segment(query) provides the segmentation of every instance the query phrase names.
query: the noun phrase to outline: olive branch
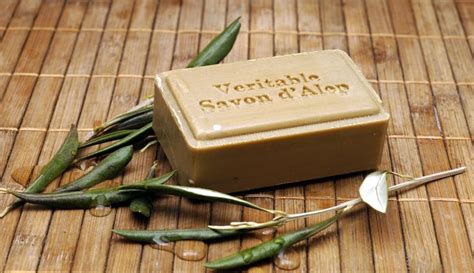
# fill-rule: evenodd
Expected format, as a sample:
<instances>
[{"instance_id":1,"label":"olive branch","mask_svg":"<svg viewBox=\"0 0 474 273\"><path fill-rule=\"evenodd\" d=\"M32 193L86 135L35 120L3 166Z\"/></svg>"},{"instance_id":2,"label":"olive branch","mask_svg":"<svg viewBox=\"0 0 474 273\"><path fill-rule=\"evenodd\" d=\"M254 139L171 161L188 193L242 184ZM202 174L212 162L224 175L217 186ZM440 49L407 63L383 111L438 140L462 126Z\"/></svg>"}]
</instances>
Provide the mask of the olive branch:
<instances>
[{"instance_id":1,"label":"olive branch","mask_svg":"<svg viewBox=\"0 0 474 273\"><path fill-rule=\"evenodd\" d=\"M374 209L385 214L388 202L388 196L394 192L422 185L429 182L462 173L467 167L461 167L455 169L416 178L406 175L390 171L375 171L366 176L359 190L360 197L352 200L347 201L338 205L331 207L314 211L293 214L283 213L277 215L269 221L260 223L248 221L242 222L232 222L228 225L221 226L209 225L209 228L217 231L224 230L253 230L277 226L280 226L294 220L310 217L336 211L348 211L353 207L361 203L365 203ZM388 187L386 179L387 174L391 174L403 178L410 178L411 180Z\"/></svg>"}]
</instances>

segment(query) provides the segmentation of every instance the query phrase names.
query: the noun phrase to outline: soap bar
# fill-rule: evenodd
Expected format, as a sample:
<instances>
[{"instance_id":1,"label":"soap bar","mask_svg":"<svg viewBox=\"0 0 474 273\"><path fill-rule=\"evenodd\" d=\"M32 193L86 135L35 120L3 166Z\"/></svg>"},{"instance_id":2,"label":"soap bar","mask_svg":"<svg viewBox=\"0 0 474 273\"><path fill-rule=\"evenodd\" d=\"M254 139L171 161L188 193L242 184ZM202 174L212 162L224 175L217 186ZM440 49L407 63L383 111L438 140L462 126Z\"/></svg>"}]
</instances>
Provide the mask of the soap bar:
<instances>
[{"instance_id":1,"label":"soap bar","mask_svg":"<svg viewBox=\"0 0 474 273\"><path fill-rule=\"evenodd\" d=\"M177 172L179 184L203 187L225 192L235 192L377 168L380 161L389 115L382 107L380 99L354 63L345 52L337 50L326 50L202 67L169 71L157 75L153 127L157 137L172 166Z\"/></svg>"}]
</instances>

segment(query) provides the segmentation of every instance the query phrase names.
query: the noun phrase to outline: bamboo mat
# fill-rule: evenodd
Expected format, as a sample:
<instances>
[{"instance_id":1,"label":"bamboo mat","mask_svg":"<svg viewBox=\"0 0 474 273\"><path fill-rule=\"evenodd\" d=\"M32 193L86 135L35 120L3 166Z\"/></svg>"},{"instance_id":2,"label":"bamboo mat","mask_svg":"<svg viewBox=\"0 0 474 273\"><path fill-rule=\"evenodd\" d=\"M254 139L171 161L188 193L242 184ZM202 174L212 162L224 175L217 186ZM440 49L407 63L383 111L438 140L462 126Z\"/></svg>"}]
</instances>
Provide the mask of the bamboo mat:
<instances>
[{"instance_id":1,"label":"bamboo mat","mask_svg":"<svg viewBox=\"0 0 474 273\"><path fill-rule=\"evenodd\" d=\"M77 123L83 137L96 124L126 110L153 93L153 75L158 72L184 67L227 23L241 15L242 31L226 62L308 51L338 48L349 53L378 92L391 116L381 168L418 176L467 165L468 171L462 175L441 180L391 198L386 216L362 207L322 234L291 251L288 260L299 265L293 272L473 272L474 222L474 168L473 164L474 106L474 1L424 0L255 0L192 0L76 1L1 0L0 6L0 174L3 186L10 186L13 178L24 183L48 161L61 144L71 123ZM155 211L149 222L133 217L126 207L115 209L103 217L95 217L89 210L55 211L29 205L15 211L0 221L0 271L204 272L204 263L258 243L257 238L249 237L215 243L179 242L174 245L174 253L138 244L128 243L111 234L111 228L150 229L203 227L211 223L225 223L241 219L262 221L269 215L231 205L198 203L172 197L164 197L155 200ZM356 196L363 174L354 174L247 193L243 197L262 206L296 212L327 207ZM104 187L143 179L155 158L159 158L161 172L169 171L169 166L162 151L149 150L134 157L123 176L107 182ZM248 272L286 272L270 261L244 270ZM73 169L50 186L49 190L66 183L82 173ZM278 233L300 228L319 219L292 222L279 229ZM4 207L11 198L1 195L0 208ZM199 261L189 261L188 251L192 251Z\"/></svg>"}]
</instances>

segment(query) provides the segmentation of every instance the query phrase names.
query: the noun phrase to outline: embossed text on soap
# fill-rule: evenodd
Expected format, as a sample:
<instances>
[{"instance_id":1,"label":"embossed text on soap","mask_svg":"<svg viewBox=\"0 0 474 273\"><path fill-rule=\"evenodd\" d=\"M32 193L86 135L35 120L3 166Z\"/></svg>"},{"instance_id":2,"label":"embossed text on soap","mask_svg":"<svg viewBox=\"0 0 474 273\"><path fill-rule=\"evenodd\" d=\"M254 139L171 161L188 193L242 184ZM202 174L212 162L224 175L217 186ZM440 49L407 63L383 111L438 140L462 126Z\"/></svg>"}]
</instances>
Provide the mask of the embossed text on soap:
<instances>
[{"instance_id":1,"label":"embossed text on soap","mask_svg":"<svg viewBox=\"0 0 474 273\"><path fill-rule=\"evenodd\" d=\"M214 91L233 97L225 100L217 100L209 98L200 100L199 104L201 111L205 112L224 111L246 107L252 107L260 105L272 103L276 101L281 101L292 102L299 99L312 98L324 95L337 95L344 96L348 94L350 87L348 83L323 83L320 77L316 74L295 73L293 74L286 74L281 77L272 79L265 78L243 83L239 82L226 82L211 84Z\"/></svg>"}]
</instances>

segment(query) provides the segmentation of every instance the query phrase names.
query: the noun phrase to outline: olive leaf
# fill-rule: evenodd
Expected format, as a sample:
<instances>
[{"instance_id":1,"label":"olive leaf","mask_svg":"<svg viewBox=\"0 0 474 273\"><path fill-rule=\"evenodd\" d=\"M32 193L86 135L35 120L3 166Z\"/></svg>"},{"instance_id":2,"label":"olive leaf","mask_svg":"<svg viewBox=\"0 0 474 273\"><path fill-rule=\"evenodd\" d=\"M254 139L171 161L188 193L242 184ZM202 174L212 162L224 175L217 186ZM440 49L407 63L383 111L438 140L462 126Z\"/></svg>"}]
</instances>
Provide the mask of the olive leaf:
<instances>
[{"instance_id":1,"label":"olive leaf","mask_svg":"<svg viewBox=\"0 0 474 273\"><path fill-rule=\"evenodd\" d=\"M150 122L152 122L153 114L153 110L151 107L150 109L140 114L133 117L131 117L117 124L115 124L105 129L103 132L108 133L114 132L117 131L133 129L138 129L142 127Z\"/></svg>"},{"instance_id":2,"label":"olive leaf","mask_svg":"<svg viewBox=\"0 0 474 273\"><path fill-rule=\"evenodd\" d=\"M132 189L104 188L100 188L98 189L94 189L83 191L64 192L34 193L29 193L25 191L21 192L7 189L0 189L0 191L13 195L18 198L23 202L35 204L57 209L83 209L94 208L100 205L103 206L109 206L125 202L142 195L146 194L144 190Z\"/></svg>"},{"instance_id":3,"label":"olive leaf","mask_svg":"<svg viewBox=\"0 0 474 273\"><path fill-rule=\"evenodd\" d=\"M152 126L152 122L151 122L141 128L134 131L123 138L117 141L110 145L88 154L75 159L73 163L76 163L86 159L93 158L107 154L112 152L124 146L130 145L135 143L145 138L151 134L153 134Z\"/></svg>"},{"instance_id":4,"label":"olive leaf","mask_svg":"<svg viewBox=\"0 0 474 273\"><path fill-rule=\"evenodd\" d=\"M240 21L240 17L239 17L231 23L204 48L187 66L187 68L210 65L219 63L231 50L235 42L240 30L241 25Z\"/></svg>"},{"instance_id":5,"label":"olive leaf","mask_svg":"<svg viewBox=\"0 0 474 273\"><path fill-rule=\"evenodd\" d=\"M221 270L232 269L250 265L263 260L276 256L284 249L289 247L318 233L327 228L337 221L338 219L343 213L337 213L337 214L323 221L309 227L299 230L281 235L269 241L264 242L255 246L217 260L212 261L205 264L206 268Z\"/></svg>"},{"instance_id":6,"label":"olive leaf","mask_svg":"<svg viewBox=\"0 0 474 273\"><path fill-rule=\"evenodd\" d=\"M63 174L71 165L77 153L79 147L78 132L75 125L71 125L68 135L59 149L53 157L41 170L37 178L26 187L24 193L37 193L41 192L55 179ZM3 211L0 212L0 219L14 209L20 206L23 202L17 199L6 207Z\"/></svg>"},{"instance_id":7,"label":"olive leaf","mask_svg":"<svg viewBox=\"0 0 474 273\"><path fill-rule=\"evenodd\" d=\"M125 168L132 158L133 154L133 146L129 145L119 149L110 154L89 172L84 175L78 179L60 187L55 190L55 192L66 192L77 191L87 189L92 187L108 179L111 179L118 175Z\"/></svg>"},{"instance_id":8,"label":"olive leaf","mask_svg":"<svg viewBox=\"0 0 474 273\"><path fill-rule=\"evenodd\" d=\"M184 240L192 240L207 241L216 240L228 237L237 236L246 233L245 231L217 231L207 228L194 228L196 229L191 229L147 230L113 230L113 232L129 240L142 243L163 243L179 241Z\"/></svg>"},{"instance_id":9,"label":"olive leaf","mask_svg":"<svg viewBox=\"0 0 474 273\"><path fill-rule=\"evenodd\" d=\"M387 208L388 200L388 187L386 179L387 171L375 171L366 176L361 185L359 189L359 193L362 200L371 207L376 210L380 212L385 213Z\"/></svg>"},{"instance_id":10,"label":"olive leaf","mask_svg":"<svg viewBox=\"0 0 474 273\"><path fill-rule=\"evenodd\" d=\"M146 186L149 185L155 184L160 185L165 183L168 181L175 175L176 171L172 171L168 173L162 175L158 177L152 177L150 173L153 171L150 171L150 172L145 180L141 182L136 183L138 184L142 184ZM151 170L157 171L156 170L156 165L153 165ZM124 187L126 186L122 186L120 187Z\"/></svg>"},{"instance_id":11,"label":"olive leaf","mask_svg":"<svg viewBox=\"0 0 474 273\"><path fill-rule=\"evenodd\" d=\"M148 218L150 217L153 210L153 206L152 199L150 194L144 196L140 196L131 200L129 207L130 211L142 216ZM174 175L174 171L163 175L157 178L156 177L156 172L158 165L158 161L155 161L151 167L149 171L145 180L139 183L147 184L153 183L164 184Z\"/></svg>"},{"instance_id":12,"label":"olive leaf","mask_svg":"<svg viewBox=\"0 0 474 273\"><path fill-rule=\"evenodd\" d=\"M120 139L134 132L136 130L120 130L122 131L117 131L110 133L104 134L84 142L80 145L80 148L85 148L91 146L108 142L115 140Z\"/></svg>"},{"instance_id":13,"label":"olive leaf","mask_svg":"<svg viewBox=\"0 0 474 273\"><path fill-rule=\"evenodd\" d=\"M110 127L118 124L129 119L150 111L152 111L153 107L153 99L148 99L125 112L116 116L100 125L95 128L94 129L95 134L90 138L93 138L106 129Z\"/></svg>"},{"instance_id":14,"label":"olive leaf","mask_svg":"<svg viewBox=\"0 0 474 273\"><path fill-rule=\"evenodd\" d=\"M135 182L136 183L130 184L122 185L117 188L119 189L135 189L139 190L146 191L151 187L155 187L161 185L162 185L168 181L173 177L176 172L177 171L173 171L162 175L158 177L151 177L153 178L148 177L144 180Z\"/></svg>"},{"instance_id":15,"label":"olive leaf","mask_svg":"<svg viewBox=\"0 0 474 273\"><path fill-rule=\"evenodd\" d=\"M171 185L165 185L158 183L150 183L139 183L126 185L119 187L122 189L131 189L129 188L144 190L155 193L160 194L166 194L183 197L194 199L210 201L216 201L240 205L248 207L267 212L273 214L282 215L286 215L286 213L279 211L264 208L254 204L248 201L235 197L231 195L203 188L185 186Z\"/></svg>"}]
</instances>

